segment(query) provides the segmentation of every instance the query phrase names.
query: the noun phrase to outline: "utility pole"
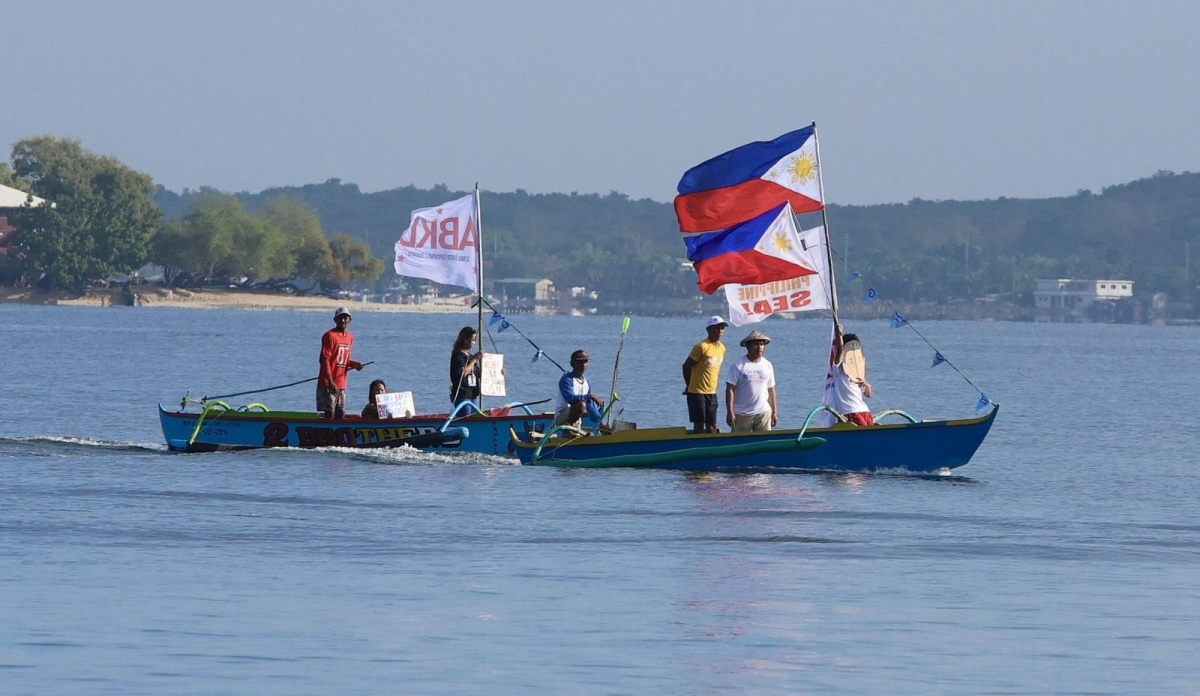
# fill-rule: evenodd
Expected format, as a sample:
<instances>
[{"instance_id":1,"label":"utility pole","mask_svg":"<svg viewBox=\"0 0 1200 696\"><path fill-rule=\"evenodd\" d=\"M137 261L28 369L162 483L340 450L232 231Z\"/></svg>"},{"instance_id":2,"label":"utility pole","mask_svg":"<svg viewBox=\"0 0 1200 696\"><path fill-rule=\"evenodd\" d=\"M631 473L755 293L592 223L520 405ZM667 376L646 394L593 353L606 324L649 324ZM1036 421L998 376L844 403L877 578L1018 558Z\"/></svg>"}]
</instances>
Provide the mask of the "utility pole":
<instances>
[{"instance_id":1,"label":"utility pole","mask_svg":"<svg viewBox=\"0 0 1200 696\"><path fill-rule=\"evenodd\" d=\"M849 275L848 267L849 251L849 235L847 231L844 235L844 246L843 269L843 278L847 278Z\"/></svg>"}]
</instances>

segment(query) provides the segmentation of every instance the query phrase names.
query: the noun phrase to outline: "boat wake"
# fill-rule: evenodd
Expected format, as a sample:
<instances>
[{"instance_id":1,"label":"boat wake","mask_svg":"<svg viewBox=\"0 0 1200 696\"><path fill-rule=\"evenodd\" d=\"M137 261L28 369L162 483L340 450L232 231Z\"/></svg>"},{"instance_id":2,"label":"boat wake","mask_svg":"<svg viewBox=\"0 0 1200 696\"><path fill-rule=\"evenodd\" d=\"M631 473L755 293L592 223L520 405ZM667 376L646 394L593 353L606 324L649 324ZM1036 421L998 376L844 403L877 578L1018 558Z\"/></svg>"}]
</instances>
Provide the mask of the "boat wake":
<instances>
[{"instance_id":1,"label":"boat wake","mask_svg":"<svg viewBox=\"0 0 1200 696\"><path fill-rule=\"evenodd\" d=\"M517 459L475 452L444 453L405 447L368 449L339 447L318 448L310 451L314 452L335 453L350 459L371 463L390 465L502 465L506 466L520 464Z\"/></svg>"},{"instance_id":2,"label":"boat wake","mask_svg":"<svg viewBox=\"0 0 1200 696\"><path fill-rule=\"evenodd\" d=\"M29 436L27 437L0 437L0 446L9 447L20 447L24 446L49 449L101 449L113 451L144 452L162 453L168 451L164 444L111 441L74 437L52 436Z\"/></svg>"}]
</instances>

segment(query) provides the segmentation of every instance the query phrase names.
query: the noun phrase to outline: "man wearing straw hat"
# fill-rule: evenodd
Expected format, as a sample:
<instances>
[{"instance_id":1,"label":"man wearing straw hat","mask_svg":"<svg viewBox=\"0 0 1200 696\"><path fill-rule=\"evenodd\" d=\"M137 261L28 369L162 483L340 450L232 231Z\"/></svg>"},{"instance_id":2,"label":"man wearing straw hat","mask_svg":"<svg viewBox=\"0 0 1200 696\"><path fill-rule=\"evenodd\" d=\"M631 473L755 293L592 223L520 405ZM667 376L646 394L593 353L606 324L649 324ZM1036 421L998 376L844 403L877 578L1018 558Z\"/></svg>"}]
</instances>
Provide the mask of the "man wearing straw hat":
<instances>
[{"instance_id":1,"label":"man wearing straw hat","mask_svg":"<svg viewBox=\"0 0 1200 696\"><path fill-rule=\"evenodd\" d=\"M758 331L753 331L739 343L747 350L746 356L740 358L728 368L726 382L727 422L734 432L749 431L770 431L778 424L778 410L773 366L765 357L765 350L771 339Z\"/></svg>"}]
</instances>

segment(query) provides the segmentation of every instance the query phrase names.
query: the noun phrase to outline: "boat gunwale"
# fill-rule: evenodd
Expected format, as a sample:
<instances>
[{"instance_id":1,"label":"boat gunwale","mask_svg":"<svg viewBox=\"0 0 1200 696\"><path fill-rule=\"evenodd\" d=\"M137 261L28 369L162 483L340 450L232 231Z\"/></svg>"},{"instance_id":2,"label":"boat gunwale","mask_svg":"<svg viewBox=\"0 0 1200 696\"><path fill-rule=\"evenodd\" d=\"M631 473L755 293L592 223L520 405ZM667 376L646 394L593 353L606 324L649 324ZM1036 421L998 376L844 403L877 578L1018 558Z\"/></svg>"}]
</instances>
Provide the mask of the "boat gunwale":
<instances>
[{"instance_id":1,"label":"boat gunwale","mask_svg":"<svg viewBox=\"0 0 1200 696\"><path fill-rule=\"evenodd\" d=\"M708 434L690 434L685 426L667 426L661 428L621 431L608 435L578 437L552 446L547 442L546 449L556 452L564 447L587 447L669 442L674 441L684 442L705 443L720 439L747 438L784 435L799 436L801 432L800 428L765 431L728 432ZM819 436L830 433L866 433L884 430L917 429L933 427L973 427L987 424L994 419L1000 408L997 404L988 415L965 419L920 421L916 423L900 423L880 424L864 427L846 423L838 423L831 427L807 429L803 431L805 436ZM538 446L538 442L527 442L519 438L513 438L513 445L518 448L532 450ZM622 437L623 433L635 433L649 437L628 436Z\"/></svg>"},{"instance_id":2,"label":"boat gunwale","mask_svg":"<svg viewBox=\"0 0 1200 696\"><path fill-rule=\"evenodd\" d=\"M356 418L352 419L325 419L312 412L282 411L236 411L224 410L211 412L205 416L205 420L290 421L328 425L396 424L437 422L443 423L450 417L450 413L419 415L405 418L383 419ZM537 418L551 419L555 416L553 412L522 414L502 416L492 416L474 413L468 416L461 416L454 419L453 424L488 421L521 421ZM201 417L202 412L178 411L169 410L159 403L160 416L181 419Z\"/></svg>"}]
</instances>

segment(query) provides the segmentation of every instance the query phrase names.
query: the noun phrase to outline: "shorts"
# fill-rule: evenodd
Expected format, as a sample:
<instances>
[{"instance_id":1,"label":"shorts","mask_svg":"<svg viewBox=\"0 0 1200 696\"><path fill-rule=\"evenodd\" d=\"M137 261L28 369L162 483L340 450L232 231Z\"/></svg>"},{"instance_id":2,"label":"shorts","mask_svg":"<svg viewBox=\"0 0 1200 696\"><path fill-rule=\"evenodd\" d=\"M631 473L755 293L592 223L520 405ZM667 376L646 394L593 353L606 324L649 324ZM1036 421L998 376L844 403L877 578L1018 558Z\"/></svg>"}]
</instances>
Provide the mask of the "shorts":
<instances>
[{"instance_id":1,"label":"shorts","mask_svg":"<svg viewBox=\"0 0 1200 696\"><path fill-rule=\"evenodd\" d=\"M718 400L716 394L698 394L688 392L686 396L689 418L689 422L709 427L715 427L718 413Z\"/></svg>"},{"instance_id":2,"label":"shorts","mask_svg":"<svg viewBox=\"0 0 1200 696\"><path fill-rule=\"evenodd\" d=\"M569 404L567 407L556 412L555 416L554 425L567 425L577 427L582 427L582 412L580 417L574 420L570 420L571 408Z\"/></svg>"},{"instance_id":3,"label":"shorts","mask_svg":"<svg viewBox=\"0 0 1200 696\"><path fill-rule=\"evenodd\" d=\"M346 399L345 391L332 388L322 387L318 387L316 393L316 410L324 416L338 418L344 416Z\"/></svg>"},{"instance_id":4,"label":"shorts","mask_svg":"<svg viewBox=\"0 0 1200 696\"><path fill-rule=\"evenodd\" d=\"M735 414L732 432L763 431L768 431L772 430L772 412L769 410L763 413L747 415Z\"/></svg>"},{"instance_id":5,"label":"shorts","mask_svg":"<svg viewBox=\"0 0 1200 696\"><path fill-rule=\"evenodd\" d=\"M859 426L873 426L875 423L872 414L869 412L858 412L856 413L845 414L846 420Z\"/></svg>"}]
</instances>

